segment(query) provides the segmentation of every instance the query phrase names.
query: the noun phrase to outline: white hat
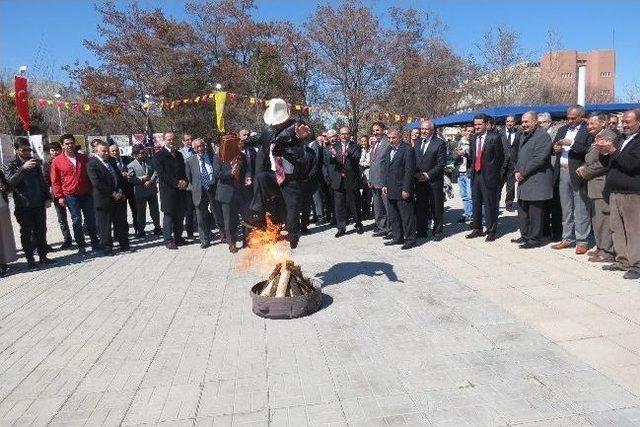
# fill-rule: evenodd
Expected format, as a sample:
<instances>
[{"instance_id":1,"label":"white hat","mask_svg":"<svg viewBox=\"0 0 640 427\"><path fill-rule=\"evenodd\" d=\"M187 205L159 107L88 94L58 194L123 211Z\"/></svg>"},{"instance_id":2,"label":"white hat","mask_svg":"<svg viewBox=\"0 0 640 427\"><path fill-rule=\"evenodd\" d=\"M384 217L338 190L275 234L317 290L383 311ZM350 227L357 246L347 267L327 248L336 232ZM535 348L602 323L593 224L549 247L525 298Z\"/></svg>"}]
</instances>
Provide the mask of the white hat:
<instances>
[{"instance_id":1,"label":"white hat","mask_svg":"<svg viewBox=\"0 0 640 427\"><path fill-rule=\"evenodd\" d=\"M287 103L283 99L277 98L269 100L269 104L264 114L264 120L266 124L271 126L276 125L283 123L288 120L290 115Z\"/></svg>"},{"instance_id":2,"label":"white hat","mask_svg":"<svg viewBox=\"0 0 640 427\"><path fill-rule=\"evenodd\" d=\"M334 129L330 129L324 134L328 137L332 137L336 135L337 133Z\"/></svg>"}]
</instances>

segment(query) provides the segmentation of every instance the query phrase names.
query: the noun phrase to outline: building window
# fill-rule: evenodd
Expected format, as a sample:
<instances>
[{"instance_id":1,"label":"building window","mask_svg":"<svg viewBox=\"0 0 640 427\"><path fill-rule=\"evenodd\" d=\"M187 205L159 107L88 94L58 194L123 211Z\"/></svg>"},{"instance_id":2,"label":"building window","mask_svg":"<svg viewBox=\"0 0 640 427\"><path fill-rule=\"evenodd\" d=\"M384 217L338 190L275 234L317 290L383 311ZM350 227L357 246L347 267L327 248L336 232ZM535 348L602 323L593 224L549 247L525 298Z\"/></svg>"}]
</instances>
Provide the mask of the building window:
<instances>
[{"instance_id":1,"label":"building window","mask_svg":"<svg viewBox=\"0 0 640 427\"><path fill-rule=\"evenodd\" d=\"M600 77L611 77L611 72L601 72L600 75Z\"/></svg>"},{"instance_id":2,"label":"building window","mask_svg":"<svg viewBox=\"0 0 640 427\"><path fill-rule=\"evenodd\" d=\"M560 74L560 77L563 78L570 78L572 77L572 73L568 72L564 72Z\"/></svg>"}]
</instances>

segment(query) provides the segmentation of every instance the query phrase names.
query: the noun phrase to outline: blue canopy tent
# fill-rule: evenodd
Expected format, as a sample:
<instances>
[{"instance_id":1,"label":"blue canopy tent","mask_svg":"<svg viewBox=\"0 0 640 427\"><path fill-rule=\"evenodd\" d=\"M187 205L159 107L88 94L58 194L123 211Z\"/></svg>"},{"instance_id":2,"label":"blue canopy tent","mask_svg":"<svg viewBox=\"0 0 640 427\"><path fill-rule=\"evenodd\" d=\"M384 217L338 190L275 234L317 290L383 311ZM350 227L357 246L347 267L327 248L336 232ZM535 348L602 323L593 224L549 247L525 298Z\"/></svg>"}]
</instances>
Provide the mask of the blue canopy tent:
<instances>
[{"instance_id":1,"label":"blue canopy tent","mask_svg":"<svg viewBox=\"0 0 640 427\"><path fill-rule=\"evenodd\" d=\"M442 117L434 118L434 123L437 127L446 126L454 126L461 125L472 122L473 118L476 114L483 113L487 114L493 117L497 124L503 124L507 116L513 115L518 118L526 112L532 110L538 113L547 112L551 114L552 118L556 120L565 118L567 109L570 105L560 104L553 105L530 105L508 106L489 107ZM588 104L584 107L589 112L594 112L611 113L640 108L640 103L612 103L608 104ZM415 121L407 125L407 129L411 130L420 126L420 121Z\"/></svg>"}]
</instances>

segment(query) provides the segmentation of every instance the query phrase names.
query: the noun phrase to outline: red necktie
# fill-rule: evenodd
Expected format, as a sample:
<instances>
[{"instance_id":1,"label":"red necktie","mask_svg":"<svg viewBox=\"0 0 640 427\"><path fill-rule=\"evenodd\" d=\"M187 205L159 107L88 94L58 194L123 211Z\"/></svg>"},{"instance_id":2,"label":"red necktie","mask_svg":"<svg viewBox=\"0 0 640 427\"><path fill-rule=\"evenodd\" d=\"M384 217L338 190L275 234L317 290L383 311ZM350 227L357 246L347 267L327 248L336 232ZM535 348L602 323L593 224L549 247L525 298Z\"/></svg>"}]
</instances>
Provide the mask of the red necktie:
<instances>
[{"instance_id":1,"label":"red necktie","mask_svg":"<svg viewBox=\"0 0 640 427\"><path fill-rule=\"evenodd\" d=\"M285 175L283 161L282 157L278 156L273 156L274 158L276 170L275 169L277 183L280 185L285 181ZM272 151L275 145L276 144L271 144L271 149Z\"/></svg>"},{"instance_id":2,"label":"red necktie","mask_svg":"<svg viewBox=\"0 0 640 427\"><path fill-rule=\"evenodd\" d=\"M345 177L345 169L346 151L346 145L344 144L342 144L342 169L341 176L344 177Z\"/></svg>"},{"instance_id":3,"label":"red necktie","mask_svg":"<svg viewBox=\"0 0 640 427\"><path fill-rule=\"evenodd\" d=\"M482 135L478 137L478 139L474 162L474 171L478 173L481 169L482 165L483 143L483 137Z\"/></svg>"}]
</instances>

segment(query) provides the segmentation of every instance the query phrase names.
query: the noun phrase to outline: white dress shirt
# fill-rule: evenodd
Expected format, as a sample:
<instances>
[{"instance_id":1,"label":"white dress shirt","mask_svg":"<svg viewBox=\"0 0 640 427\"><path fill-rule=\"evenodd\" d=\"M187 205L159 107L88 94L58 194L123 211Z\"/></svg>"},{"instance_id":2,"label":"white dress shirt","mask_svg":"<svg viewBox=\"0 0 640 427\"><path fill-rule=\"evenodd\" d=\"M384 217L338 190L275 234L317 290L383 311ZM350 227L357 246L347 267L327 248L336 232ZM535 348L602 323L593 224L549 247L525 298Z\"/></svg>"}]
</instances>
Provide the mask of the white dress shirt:
<instances>
[{"instance_id":1,"label":"white dress shirt","mask_svg":"<svg viewBox=\"0 0 640 427\"><path fill-rule=\"evenodd\" d=\"M582 124L577 126L572 130L568 129L564 139L569 139L573 142L568 146L563 146L560 159L560 165L564 166L568 166L568 154L572 146L576 136L579 131Z\"/></svg>"},{"instance_id":2,"label":"white dress shirt","mask_svg":"<svg viewBox=\"0 0 640 427\"><path fill-rule=\"evenodd\" d=\"M620 148L620 151L622 151L628 144L637 134L636 132L625 139Z\"/></svg>"}]
</instances>

